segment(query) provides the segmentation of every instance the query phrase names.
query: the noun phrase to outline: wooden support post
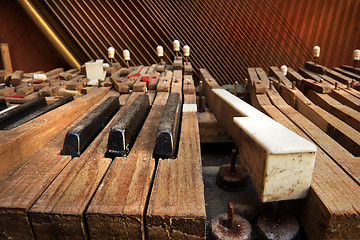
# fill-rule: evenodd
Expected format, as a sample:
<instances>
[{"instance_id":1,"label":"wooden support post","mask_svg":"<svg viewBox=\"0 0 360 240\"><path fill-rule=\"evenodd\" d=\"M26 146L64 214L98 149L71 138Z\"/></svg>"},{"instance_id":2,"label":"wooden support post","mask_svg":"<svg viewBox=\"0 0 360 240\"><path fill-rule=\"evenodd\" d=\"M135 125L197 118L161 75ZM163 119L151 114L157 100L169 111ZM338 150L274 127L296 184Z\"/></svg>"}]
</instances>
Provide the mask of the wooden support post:
<instances>
[{"instance_id":1,"label":"wooden support post","mask_svg":"<svg viewBox=\"0 0 360 240\"><path fill-rule=\"evenodd\" d=\"M1 43L0 46L1 53L3 66L5 71L5 74L12 74L13 72L13 70L10 55L9 51L9 47L7 43Z\"/></svg>"}]
</instances>

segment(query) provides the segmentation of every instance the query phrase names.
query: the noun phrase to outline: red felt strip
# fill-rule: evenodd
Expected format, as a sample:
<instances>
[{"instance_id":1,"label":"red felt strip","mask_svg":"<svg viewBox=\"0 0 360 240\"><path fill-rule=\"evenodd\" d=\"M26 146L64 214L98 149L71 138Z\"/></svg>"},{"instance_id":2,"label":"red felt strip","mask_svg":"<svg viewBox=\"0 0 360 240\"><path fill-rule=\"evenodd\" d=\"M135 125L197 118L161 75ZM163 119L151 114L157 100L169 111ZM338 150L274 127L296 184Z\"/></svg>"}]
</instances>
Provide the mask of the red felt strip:
<instances>
[{"instance_id":1,"label":"red felt strip","mask_svg":"<svg viewBox=\"0 0 360 240\"><path fill-rule=\"evenodd\" d=\"M360 82L357 82L353 85L357 86L360 86Z\"/></svg>"},{"instance_id":2,"label":"red felt strip","mask_svg":"<svg viewBox=\"0 0 360 240\"><path fill-rule=\"evenodd\" d=\"M141 74L139 73L126 77L128 78L141 76Z\"/></svg>"},{"instance_id":3,"label":"red felt strip","mask_svg":"<svg viewBox=\"0 0 360 240\"><path fill-rule=\"evenodd\" d=\"M143 82L145 82L149 83L150 81L150 80L149 76L143 76L142 79Z\"/></svg>"},{"instance_id":4,"label":"red felt strip","mask_svg":"<svg viewBox=\"0 0 360 240\"><path fill-rule=\"evenodd\" d=\"M5 96L5 98L23 98L26 96L22 95L8 95L10 96Z\"/></svg>"},{"instance_id":5,"label":"red felt strip","mask_svg":"<svg viewBox=\"0 0 360 240\"><path fill-rule=\"evenodd\" d=\"M35 84L39 84L45 82L42 80L36 80L38 81L34 81L31 83Z\"/></svg>"}]
</instances>

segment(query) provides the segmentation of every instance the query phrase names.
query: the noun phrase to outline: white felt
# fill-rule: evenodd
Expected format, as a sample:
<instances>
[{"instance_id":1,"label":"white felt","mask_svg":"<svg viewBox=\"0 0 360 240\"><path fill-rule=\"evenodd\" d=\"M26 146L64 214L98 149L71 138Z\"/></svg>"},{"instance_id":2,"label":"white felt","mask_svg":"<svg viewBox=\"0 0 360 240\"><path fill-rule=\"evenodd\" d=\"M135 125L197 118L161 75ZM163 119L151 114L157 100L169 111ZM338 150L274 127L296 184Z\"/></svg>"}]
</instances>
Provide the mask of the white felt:
<instances>
[{"instance_id":1,"label":"white felt","mask_svg":"<svg viewBox=\"0 0 360 240\"><path fill-rule=\"evenodd\" d=\"M103 70L103 60L101 59L99 59L94 62L89 62L85 63L86 71L86 75L88 79L92 80L96 80L101 79L99 80L104 80L106 75L106 71Z\"/></svg>"},{"instance_id":2,"label":"white felt","mask_svg":"<svg viewBox=\"0 0 360 240\"><path fill-rule=\"evenodd\" d=\"M125 61L130 61L130 51L126 49L123 51L123 57Z\"/></svg>"},{"instance_id":3,"label":"white felt","mask_svg":"<svg viewBox=\"0 0 360 240\"><path fill-rule=\"evenodd\" d=\"M181 111L186 112L197 112L197 105L195 104L183 104L183 110Z\"/></svg>"}]
</instances>

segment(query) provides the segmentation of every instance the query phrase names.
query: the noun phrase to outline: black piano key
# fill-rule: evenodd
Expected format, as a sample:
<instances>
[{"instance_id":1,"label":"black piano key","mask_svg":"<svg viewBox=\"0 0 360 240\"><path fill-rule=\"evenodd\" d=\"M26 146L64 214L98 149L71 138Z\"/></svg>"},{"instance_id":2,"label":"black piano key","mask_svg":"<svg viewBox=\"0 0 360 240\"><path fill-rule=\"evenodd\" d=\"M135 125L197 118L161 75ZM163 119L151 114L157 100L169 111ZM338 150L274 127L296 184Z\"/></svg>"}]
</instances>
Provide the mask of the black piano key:
<instances>
[{"instance_id":1,"label":"black piano key","mask_svg":"<svg viewBox=\"0 0 360 240\"><path fill-rule=\"evenodd\" d=\"M181 102L179 93L171 93L168 99L158 127L156 140L156 144L154 150L154 156L158 158L175 158L177 153L178 141L179 129L181 118Z\"/></svg>"},{"instance_id":2,"label":"black piano key","mask_svg":"<svg viewBox=\"0 0 360 240\"><path fill-rule=\"evenodd\" d=\"M150 109L150 104L148 95L142 95L137 97L133 103L123 112L114 125L113 125L109 134L108 146L108 150L106 156L107 157L115 158L116 157L127 155L135 141L138 134L148 114Z\"/></svg>"},{"instance_id":3,"label":"black piano key","mask_svg":"<svg viewBox=\"0 0 360 240\"><path fill-rule=\"evenodd\" d=\"M63 105L73 100L74 100L73 96L65 96L51 104L43 107L25 117L17 121L12 124L8 125L4 130L10 130L19 126L33 119L46 113Z\"/></svg>"},{"instance_id":4,"label":"black piano key","mask_svg":"<svg viewBox=\"0 0 360 240\"><path fill-rule=\"evenodd\" d=\"M2 130L6 128L8 126L31 114L41 108L47 105L47 103L45 97L39 97L34 99L4 113L0 114L0 129Z\"/></svg>"},{"instance_id":5,"label":"black piano key","mask_svg":"<svg viewBox=\"0 0 360 240\"><path fill-rule=\"evenodd\" d=\"M74 126L73 128L68 131L66 135L61 153L63 155L70 155L73 157L78 157L84 151L107 124L116 113L119 110L120 106L118 97L110 97L107 99L88 115Z\"/></svg>"},{"instance_id":6,"label":"black piano key","mask_svg":"<svg viewBox=\"0 0 360 240\"><path fill-rule=\"evenodd\" d=\"M4 98L0 98L0 111L1 111L7 108L6 100Z\"/></svg>"}]
</instances>

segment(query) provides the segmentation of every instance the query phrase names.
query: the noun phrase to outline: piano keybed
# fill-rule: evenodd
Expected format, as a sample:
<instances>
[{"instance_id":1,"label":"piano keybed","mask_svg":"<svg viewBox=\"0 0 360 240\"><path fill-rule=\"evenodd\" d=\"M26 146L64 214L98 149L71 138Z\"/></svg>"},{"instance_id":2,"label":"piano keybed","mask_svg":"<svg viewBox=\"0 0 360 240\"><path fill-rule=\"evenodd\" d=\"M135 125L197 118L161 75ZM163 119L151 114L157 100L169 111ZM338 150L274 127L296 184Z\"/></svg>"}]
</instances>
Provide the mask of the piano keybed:
<instances>
[{"instance_id":1,"label":"piano keybed","mask_svg":"<svg viewBox=\"0 0 360 240\"><path fill-rule=\"evenodd\" d=\"M127 239L138 239L142 238L157 239L164 236L171 238L185 237L194 239L205 238L206 216L202 177L199 133L197 117L195 88L191 75L183 75L181 70L173 70L172 66L165 66L165 71L160 73L155 71L157 65L147 67L139 66L126 69L109 70L109 79L104 82L101 87L94 87L89 93L59 107L11 130L2 130L0 144L1 173L0 192L0 236L6 238L37 238L106 239L110 238ZM107 124L96 134L87 147L79 147L77 154L64 155L64 139L70 129L74 130L79 122L92 116L102 117L101 108L115 97L119 100L120 109L115 111ZM127 117L135 102L142 98L149 102L147 111L140 111L131 120L129 126L133 125L142 114L145 119L139 121L140 128L134 139L130 139L126 146L127 151L115 155L107 154L113 127L119 119L125 121ZM163 153L159 159L154 152L155 144L161 151L163 147L161 140L157 140L159 122L167 123L162 118L164 112L170 112L171 117L166 117L171 121L170 128L175 131L163 138L167 146L172 148L171 157ZM124 129L124 139L128 131L136 131L132 128ZM75 135L79 140L76 144L82 143L82 135ZM112 81L115 89L104 86ZM95 131L93 124L88 130ZM168 99L176 102L167 104ZM166 106L176 106L168 110ZM94 113L95 108L100 112ZM177 111L176 116L172 113Z\"/></svg>"}]
</instances>

